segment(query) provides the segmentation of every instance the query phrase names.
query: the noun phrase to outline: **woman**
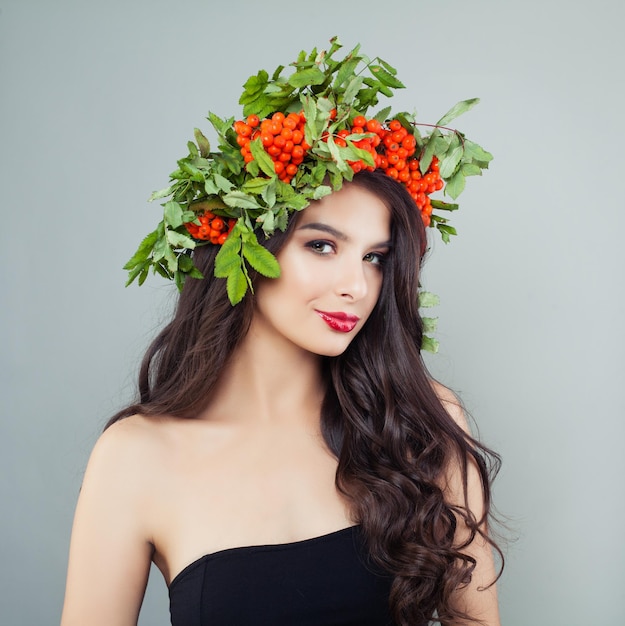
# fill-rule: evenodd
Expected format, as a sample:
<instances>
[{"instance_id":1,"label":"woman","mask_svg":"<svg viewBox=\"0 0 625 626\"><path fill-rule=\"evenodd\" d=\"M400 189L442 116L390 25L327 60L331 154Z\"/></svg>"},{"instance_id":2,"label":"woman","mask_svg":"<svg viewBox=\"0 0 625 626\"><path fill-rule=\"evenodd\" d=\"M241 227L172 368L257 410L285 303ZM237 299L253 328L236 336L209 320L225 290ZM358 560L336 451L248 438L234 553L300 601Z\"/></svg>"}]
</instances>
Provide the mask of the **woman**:
<instances>
[{"instance_id":1,"label":"woman","mask_svg":"<svg viewBox=\"0 0 625 626\"><path fill-rule=\"evenodd\" d=\"M490 508L489 452L471 438L455 396L429 378L420 356L423 331L418 309L419 266L427 245L423 221L407 188L379 170L362 172L291 217L286 230L260 241L279 260L280 278L266 278L250 270L252 292L232 307L224 280L212 278L220 248L213 244L194 249L193 260L205 279L187 279L173 319L149 348L140 375L141 401L115 415L93 451L79 498L72 537L63 625L136 624L151 561L158 566L170 588L172 625L229 624L383 624L422 625L435 618L446 624L498 624L494 563L486 523Z\"/></svg>"}]
</instances>

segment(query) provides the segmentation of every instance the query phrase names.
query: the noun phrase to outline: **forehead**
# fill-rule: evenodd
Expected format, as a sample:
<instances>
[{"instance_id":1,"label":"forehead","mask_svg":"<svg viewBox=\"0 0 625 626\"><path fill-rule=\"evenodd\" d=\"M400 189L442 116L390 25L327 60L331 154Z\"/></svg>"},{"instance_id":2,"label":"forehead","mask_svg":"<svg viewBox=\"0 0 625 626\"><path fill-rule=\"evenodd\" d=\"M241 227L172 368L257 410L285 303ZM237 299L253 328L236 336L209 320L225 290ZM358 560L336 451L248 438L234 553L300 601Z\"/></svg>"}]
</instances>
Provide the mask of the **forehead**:
<instances>
[{"instance_id":1,"label":"forehead","mask_svg":"<svg viewBox=\"0 0 625 626\"><path fill-rule=\"evenodd\" d=\"M359 186L347 183L340 190L311 203L308 207L301 212L298 220L297 229L316 223L323 223L343 232L347 237L369 237L376 241L390 238L390 211L384 201L370 191Z\"/></svg>"}]
</instances>

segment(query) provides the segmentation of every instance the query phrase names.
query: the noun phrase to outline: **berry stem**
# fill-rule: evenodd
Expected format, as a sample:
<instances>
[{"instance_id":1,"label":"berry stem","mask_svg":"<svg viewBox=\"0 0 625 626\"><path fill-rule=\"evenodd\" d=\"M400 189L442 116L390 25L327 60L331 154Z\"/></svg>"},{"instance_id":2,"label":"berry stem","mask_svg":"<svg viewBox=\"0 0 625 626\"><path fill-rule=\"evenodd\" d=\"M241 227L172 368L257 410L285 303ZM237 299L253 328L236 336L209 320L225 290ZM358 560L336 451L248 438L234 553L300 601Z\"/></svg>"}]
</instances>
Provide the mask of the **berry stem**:
<instances>
[{"instance_id":1,"label":"berry stem","mask_svg":"<svg viewBox=\"0 0 625 626\"><path fill-rule=\"evenodd\" d=\"M448 127L435 124L431 124L422 122L412 122L413 126L423 126L431 128L446 130L455 133L459 138L462 144L464 149L464 137L462 133L456 129Z\"/></svg>"}]
</instances>

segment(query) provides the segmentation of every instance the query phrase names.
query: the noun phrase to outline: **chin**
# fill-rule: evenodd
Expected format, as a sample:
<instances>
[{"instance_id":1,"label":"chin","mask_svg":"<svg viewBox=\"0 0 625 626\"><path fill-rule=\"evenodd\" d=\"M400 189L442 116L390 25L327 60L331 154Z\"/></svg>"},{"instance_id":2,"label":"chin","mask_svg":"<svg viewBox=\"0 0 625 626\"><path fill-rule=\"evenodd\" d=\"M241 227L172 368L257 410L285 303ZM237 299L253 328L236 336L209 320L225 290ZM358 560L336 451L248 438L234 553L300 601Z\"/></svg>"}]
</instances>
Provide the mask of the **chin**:
<instances>
[{"instance_id":1,"label":"chin","mask_svg":"<svg viewBox=\"0 0 625 626\"><path fill-rule=\"evenodd\" d=\"M349 341L342 341L331 344L333 345L318 346L312 349L311 351L320 356L327 357L336 357L341 355L347 350L353 340L353 336Z\"/></svg>"}]
</instances>

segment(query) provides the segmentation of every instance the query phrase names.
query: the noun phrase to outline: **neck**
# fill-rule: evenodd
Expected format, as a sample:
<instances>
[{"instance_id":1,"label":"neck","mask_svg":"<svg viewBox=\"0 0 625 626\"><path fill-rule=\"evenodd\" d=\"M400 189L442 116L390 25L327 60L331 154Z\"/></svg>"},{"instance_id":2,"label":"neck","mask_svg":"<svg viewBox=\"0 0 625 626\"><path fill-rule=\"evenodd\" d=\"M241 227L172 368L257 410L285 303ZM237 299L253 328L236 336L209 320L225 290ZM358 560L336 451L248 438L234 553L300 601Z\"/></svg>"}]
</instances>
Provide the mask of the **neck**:
<instances>
[{"instance_id":1,"label":"neck","mask_svg":"<svg viewBox=\"0 0 625 626\"><path fill-rule=\"evenodd\" d=\"M253 321L250 329L223 372L218 383L216 392L208 409L211 419L216 415L225 420L240 422L249 421L258 423L311 422L318 423L321 403L324 393L324 387L321 370L322 358L285 341L276 341L275 336L264 334Z\"/></svg>"}]
</instances>

